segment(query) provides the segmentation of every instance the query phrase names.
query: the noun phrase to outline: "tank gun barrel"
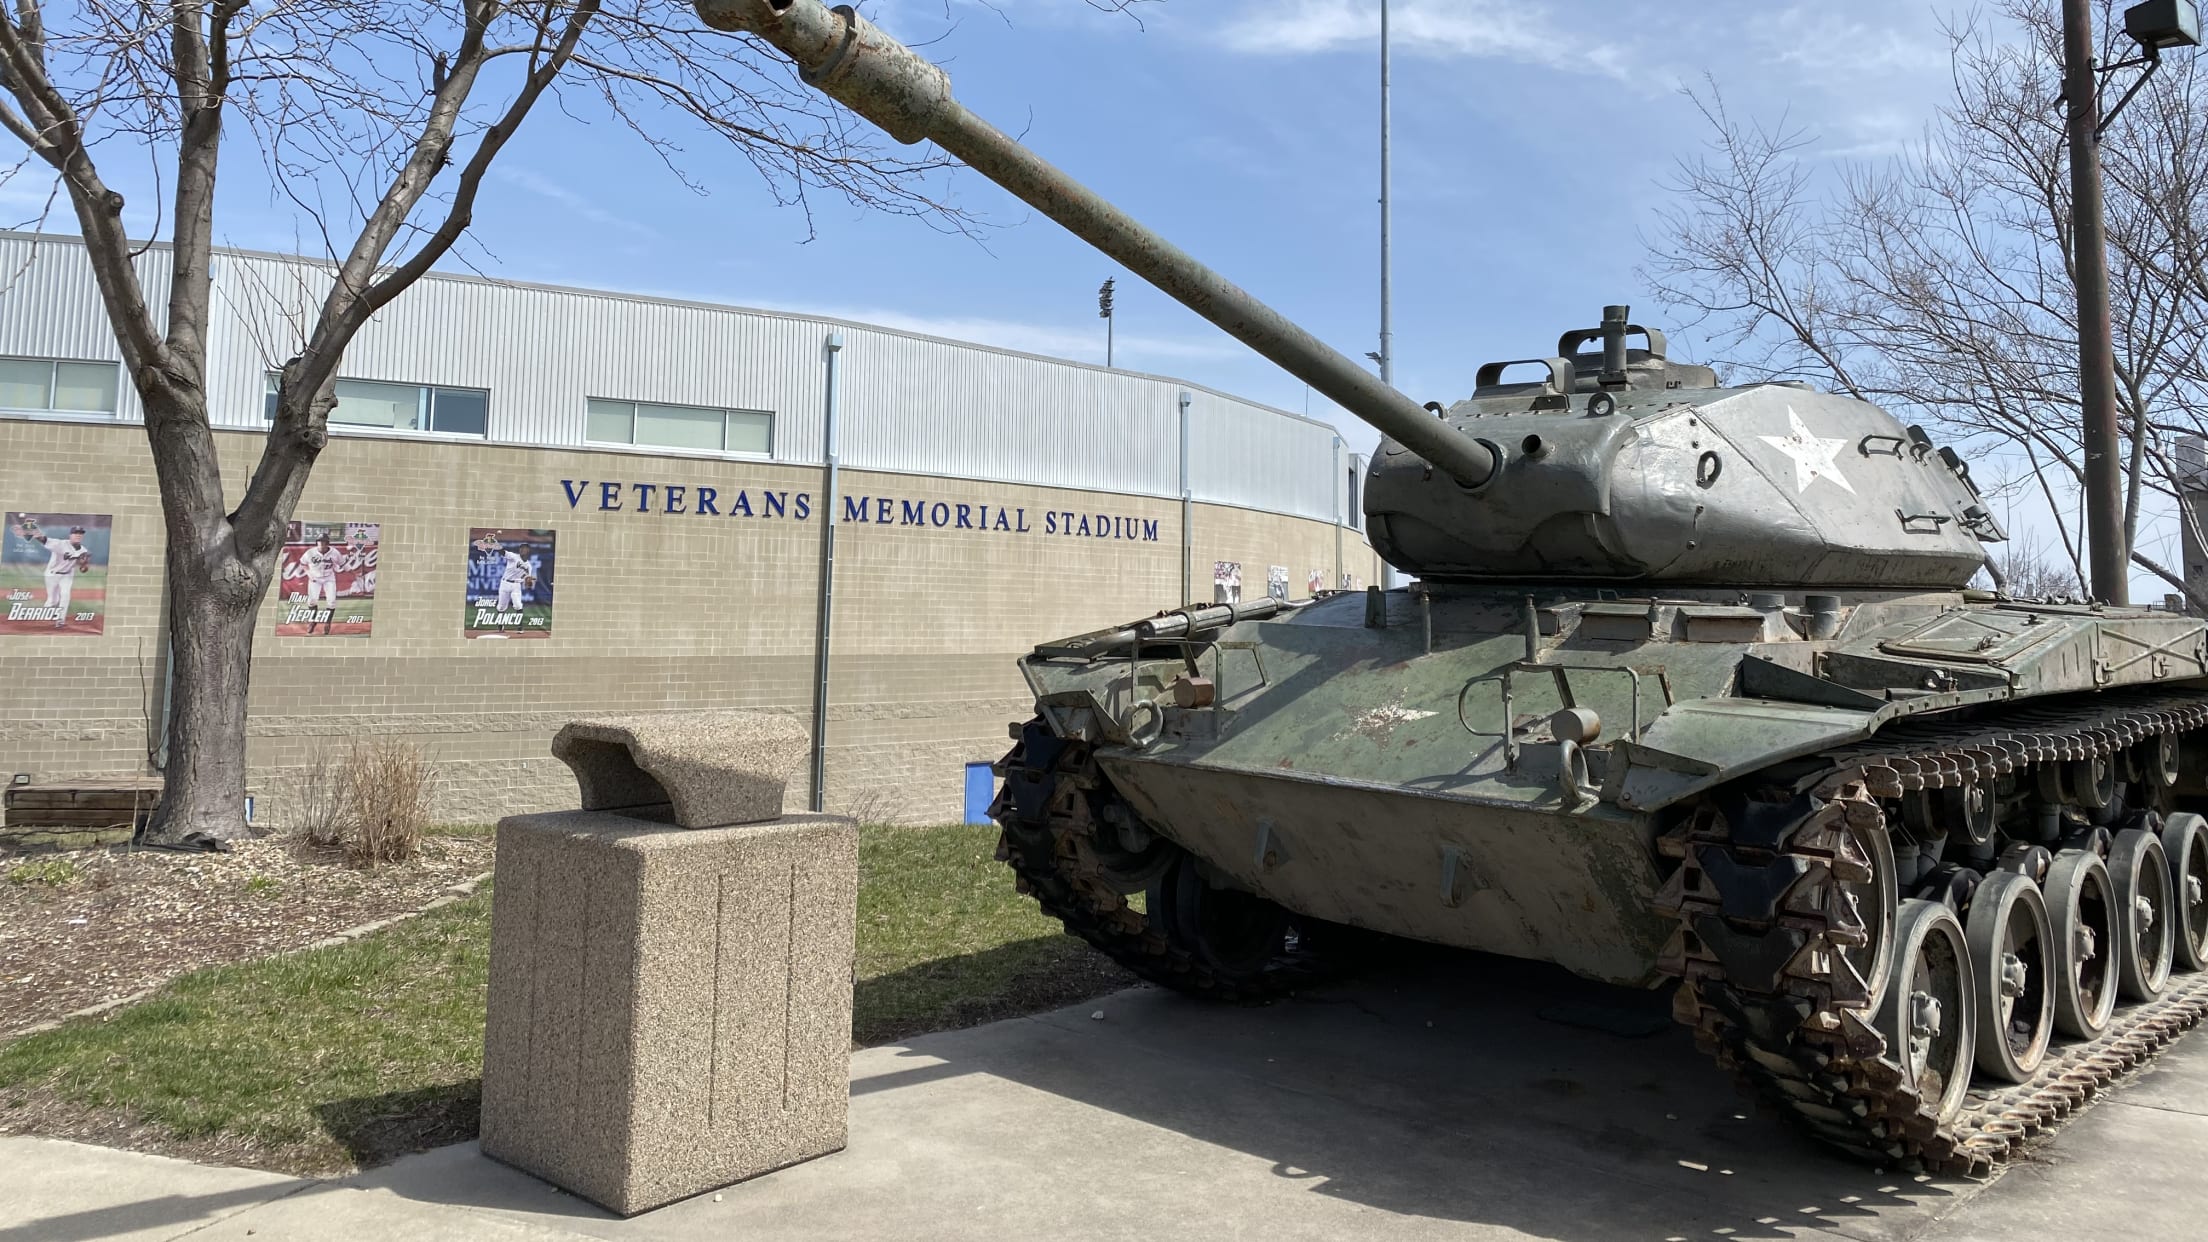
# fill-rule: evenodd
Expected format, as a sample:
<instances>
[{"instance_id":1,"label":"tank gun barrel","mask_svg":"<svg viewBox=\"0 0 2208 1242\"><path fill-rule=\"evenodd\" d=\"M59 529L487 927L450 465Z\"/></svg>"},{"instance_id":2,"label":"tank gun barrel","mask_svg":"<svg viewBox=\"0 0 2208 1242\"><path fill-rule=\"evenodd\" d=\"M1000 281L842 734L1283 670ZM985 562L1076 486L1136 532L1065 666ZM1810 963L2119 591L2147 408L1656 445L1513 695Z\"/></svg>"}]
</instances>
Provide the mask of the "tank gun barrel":
<instances>
[{"instance_id":1,"label":"tank gun barrel","mask_svg":"<svg viewBox=\"0 0 2208 1242\"><path fill-rule=\"evenodd\" d=\"M1492 449L1456 431L1417 403L1170 243L964 107L952 95L947 74L843 5L831 10L818 0L693 0L701 19L716 29L751 33L778 48L800 68L805 80L907 145L929 139L1178 301L1468 487L1486 482L1496 467Z\"/></svg>"}]
</instances>

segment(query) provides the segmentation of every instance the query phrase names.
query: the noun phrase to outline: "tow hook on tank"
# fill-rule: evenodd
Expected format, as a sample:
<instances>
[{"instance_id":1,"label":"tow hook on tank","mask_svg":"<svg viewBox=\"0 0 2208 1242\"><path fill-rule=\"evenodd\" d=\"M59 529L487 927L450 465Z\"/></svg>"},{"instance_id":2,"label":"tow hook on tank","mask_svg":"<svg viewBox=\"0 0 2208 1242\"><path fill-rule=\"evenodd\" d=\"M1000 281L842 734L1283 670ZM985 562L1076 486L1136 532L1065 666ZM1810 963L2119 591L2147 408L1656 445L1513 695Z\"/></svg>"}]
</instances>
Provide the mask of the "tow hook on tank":
<instances>
[{"instance_id":1,"label":"tow hook on tank","mask_svg":"<svg viewBox=\"0 0 2208 1242\"><path fill-rule=\"evenodd\" d=\"M1137 750L1146 749L1156 741L1163 732L1165 716L1163 707L1153 699L1138 699L1130 705L1120 723L1130 746Z\"/></svg>"},{"instance_id":2,"label":"tow hook on tank","mask_svg":"<svg viewBox=\"0 0 2208 1242\"><path fill-rule=\"evenodd\" d=\"M1599 801L1599 793L1590 780L1588 761L1583 747L1594 742L1601 733L1601 720L1595 709L1584 707L1566 707L1553 714L1549 722L1551 732L1555 739L1558 763L1557 783L1565 808L1574 812L1586 809Z\"/></svg>"},{"instance_id":3,"label":"tow hook on tank","mask_svg":"<svg viewBox=\"0 0 2208 1242\"><path fill-rule=\"evenodd\" d=\"M1642 729L1640 670L1574 667L1524 660L1493 673L1467 679L1456 698L1459 725L1474 736L1499 738L1506 772L1518 773L1542 765L1526 763L1530 747L1554 755L1554 781L1567 811L1582 811L1600 800L1599 783L1595 779L1588 750L1600 737L1603 723L1594 708L1579 705L1575 700L1570 676L1621 675L1630 683L1631 720L1625 738L1637 739ZM1564 708L1544 718L1520 719L1514 709L1517 677L1530 674L1549 677ZM1472 722L1472 691L1489 683L1498 686L1497 729L1484 729Z\"/></svg>"}]
</instances>

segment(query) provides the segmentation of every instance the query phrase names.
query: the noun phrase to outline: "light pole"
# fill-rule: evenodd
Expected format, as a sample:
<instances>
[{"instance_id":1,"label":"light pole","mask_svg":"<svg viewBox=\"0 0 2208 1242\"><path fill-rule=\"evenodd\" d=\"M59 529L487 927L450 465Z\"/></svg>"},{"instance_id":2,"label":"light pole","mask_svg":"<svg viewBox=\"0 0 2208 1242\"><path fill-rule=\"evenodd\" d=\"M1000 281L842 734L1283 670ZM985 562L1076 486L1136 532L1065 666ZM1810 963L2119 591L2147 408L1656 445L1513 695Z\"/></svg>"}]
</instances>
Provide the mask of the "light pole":
<instances>
[{"instance_id":1,"label":"light pole","mask_svg":"<svg viewBox=\"0 0 2208 1242\"><path fill-rule=\"evenodd\" d=\"M2107 125L2100 115L2091 0L2063 0L2064 89L2072 186L2072 246L2077 312L2080 394L2083 419L2084 483L2093 595L2110 604L2128 604L2129 552L2123 533L2123 487L2116 411L2110 297L2098 138ZM2126 33L2144 48L2144 57L2107 68L2146 63L2151 76L2164 47L2199 45L2198 12L2192 0L2149 0L2125 10ZM2110 113L2110 120L2137 91L2143 77Z\"/></svg>"},{"instance_id":2,"label":"light pole","mask_svg":"<svg viewBox=\"0 0 2208 1242\"><path fill-rule=\"evenodd\" d=\"M1378 368L1381 381L1392 386L1392 335L1391 324L1392 302L1391 210L1390 195L1391 171L1391 87L1389 14L1387 0L1380 0L1380 287Z\"/></svg>"}]
</instances>

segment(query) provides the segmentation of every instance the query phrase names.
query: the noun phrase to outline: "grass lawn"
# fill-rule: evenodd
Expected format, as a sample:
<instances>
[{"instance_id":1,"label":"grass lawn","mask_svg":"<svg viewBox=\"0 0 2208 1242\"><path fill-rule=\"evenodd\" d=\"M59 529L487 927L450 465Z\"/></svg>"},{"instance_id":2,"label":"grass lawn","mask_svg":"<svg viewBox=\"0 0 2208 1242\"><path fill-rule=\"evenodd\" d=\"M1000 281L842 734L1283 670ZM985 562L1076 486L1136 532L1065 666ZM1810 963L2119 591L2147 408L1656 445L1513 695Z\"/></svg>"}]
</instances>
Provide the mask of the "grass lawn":
<instances>
[{"instance_id":1,"label":"grass lawn","mask_svg":"<svg viewBox=\"0 0 2208 1242\"><path fill-rule=\"evenodd\" d=\"M350 944L199 971L114 1014L0 1045L0 1129L72 1137L295 1172L328 1173L474 1135L477 1116L491 901L487 887L475 896ZM1010 873L993 859L995 828L953 826L927 829L862 829L854 1039L874 1043L1070 1003L1132 981L1015 893Z\"/></svg>"}]
</instances>

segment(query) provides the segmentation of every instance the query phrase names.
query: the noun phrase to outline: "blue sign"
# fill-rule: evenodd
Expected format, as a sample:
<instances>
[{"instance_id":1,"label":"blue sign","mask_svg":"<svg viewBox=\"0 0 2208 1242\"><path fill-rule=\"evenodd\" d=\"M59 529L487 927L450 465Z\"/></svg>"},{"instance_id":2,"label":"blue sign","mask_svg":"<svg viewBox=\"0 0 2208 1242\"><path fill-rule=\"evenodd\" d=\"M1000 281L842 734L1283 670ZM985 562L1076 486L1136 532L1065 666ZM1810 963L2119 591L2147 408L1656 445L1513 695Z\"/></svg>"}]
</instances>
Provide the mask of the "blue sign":
<instances>
[{"instance_id":1,"label":"blue sign","mask_svg":"<svg viewBox=\"0 0 2208 1242\"><path fill-rule=\"evenodd\" d=\"M1055 536L1153 543L1160 540L1160 520L1128 514L1048 510L1032 514L1026 507L974 502L915 500L884 496L844 496L840 523L975 531L1006 534ZM569 508L659 516L809 521L815 509L810 493L767 489L743 489L730 492L711 486L562 479L561 483Z\"/></svg>"}]
</instances>

